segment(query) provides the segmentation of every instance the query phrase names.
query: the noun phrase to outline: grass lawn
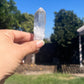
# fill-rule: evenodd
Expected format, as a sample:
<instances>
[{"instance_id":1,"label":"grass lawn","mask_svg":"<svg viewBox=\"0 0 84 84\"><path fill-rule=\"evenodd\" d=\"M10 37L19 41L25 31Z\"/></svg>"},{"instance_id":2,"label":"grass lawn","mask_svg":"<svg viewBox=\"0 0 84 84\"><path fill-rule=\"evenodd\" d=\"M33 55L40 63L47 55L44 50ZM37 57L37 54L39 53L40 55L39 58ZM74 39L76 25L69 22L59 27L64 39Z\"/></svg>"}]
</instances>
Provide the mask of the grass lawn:
<instances>
[{"instance_id":1,"label":"grass lawn","mask_svg":"<svg viewBox=\"0 0 84 84\"><path fill-rule=\"evenodd\" d=\"M68 74L64 74L57 73L53 74L49 74L37 75L27 75L15 74L8 79L6 80L5 84L84 84L84 78L82 77L83 78L79 77L76 77Z\"/></svg>"}]
</instances>

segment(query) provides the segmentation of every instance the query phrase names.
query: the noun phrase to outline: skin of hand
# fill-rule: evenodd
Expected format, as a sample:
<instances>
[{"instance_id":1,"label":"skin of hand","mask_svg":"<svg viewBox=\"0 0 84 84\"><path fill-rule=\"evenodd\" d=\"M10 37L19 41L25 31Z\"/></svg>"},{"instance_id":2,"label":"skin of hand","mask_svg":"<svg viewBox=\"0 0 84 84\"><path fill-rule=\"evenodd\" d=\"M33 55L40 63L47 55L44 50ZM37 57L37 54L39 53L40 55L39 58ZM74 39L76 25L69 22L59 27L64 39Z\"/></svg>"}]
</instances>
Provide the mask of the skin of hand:
<instances>
[{"instance_id":1,"label":"skin of hand","mask_svg":"<svg viewBox=\"0 0 84 84\"><path fill-rule=\"evenodd\" d=\"M44 44L44 42L40 40L38 41L33 41L33 34L28 33L20 31L12 30L0 30L0 80L4 79L5 78L13 73L14 73L15 70L21 62L23 58L27 55L35 52L39 50Z\"/></svg>"}]
</instances>

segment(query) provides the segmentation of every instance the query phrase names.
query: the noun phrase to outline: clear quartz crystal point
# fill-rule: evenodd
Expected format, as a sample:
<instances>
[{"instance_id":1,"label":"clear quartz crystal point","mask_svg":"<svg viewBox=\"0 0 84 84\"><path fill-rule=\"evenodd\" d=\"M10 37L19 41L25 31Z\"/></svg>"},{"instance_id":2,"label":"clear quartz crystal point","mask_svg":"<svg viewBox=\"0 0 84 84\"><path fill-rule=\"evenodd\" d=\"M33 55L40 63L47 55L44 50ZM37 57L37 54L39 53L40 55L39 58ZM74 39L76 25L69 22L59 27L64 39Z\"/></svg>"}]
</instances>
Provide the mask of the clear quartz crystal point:
<instances>
[{"instance_id":1,"label":"clear quartz crystal point","mask_svg":"<svg viewBox=\"0 0 84 84\"><path fill-rule=\"evenodd\" d=\"M35 14L34 17L34 40L43 40L45 35L45 31L46 17L46 13L44 9L43 8L39 8Z\"/></svg>"}]
</instances>

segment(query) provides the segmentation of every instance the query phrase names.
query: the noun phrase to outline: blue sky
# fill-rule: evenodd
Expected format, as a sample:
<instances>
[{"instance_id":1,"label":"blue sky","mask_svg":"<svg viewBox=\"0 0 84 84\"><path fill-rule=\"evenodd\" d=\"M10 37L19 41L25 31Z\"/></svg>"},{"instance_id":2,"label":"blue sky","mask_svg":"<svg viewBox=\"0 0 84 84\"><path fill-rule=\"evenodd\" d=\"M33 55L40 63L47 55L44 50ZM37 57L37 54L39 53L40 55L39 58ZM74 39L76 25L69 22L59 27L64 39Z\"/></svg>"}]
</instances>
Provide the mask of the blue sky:
<instances>
[{"instance_id":1,"label":"blue sky","mask_svg":"<svg viewBox=\"0 0 84 84\"><path fill-rule=\"evenodd\" d=\"M37 10L38 8L43 7L46 12L46 24L45 37L48 38L50 37L51 33L53 33L54 21L54 12L57 11L57 13L60 9L73 10L76 15L77 13L77 16L81 18L84 17L84 6L83 8L84 4L84 0L14 0L16 3L17 8L22 12L20 13L25 13L26 12L30 14L33 14L34 16L34 14Z\"/></svg>"}]
</instances>

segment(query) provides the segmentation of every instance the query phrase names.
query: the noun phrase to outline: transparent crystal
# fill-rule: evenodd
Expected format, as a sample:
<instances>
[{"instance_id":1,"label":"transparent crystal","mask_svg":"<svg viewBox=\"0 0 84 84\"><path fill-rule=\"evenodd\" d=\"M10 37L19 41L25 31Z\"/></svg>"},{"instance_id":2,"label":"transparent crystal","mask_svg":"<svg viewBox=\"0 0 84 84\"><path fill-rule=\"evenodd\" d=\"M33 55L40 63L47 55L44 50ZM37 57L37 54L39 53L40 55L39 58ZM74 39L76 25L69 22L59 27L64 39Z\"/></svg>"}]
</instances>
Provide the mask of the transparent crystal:
<instances>
[{"instance_id":1,"label":"transparent crystal","mask_svg":"<svg viewBox=\"0 0 84 84\"><path fill-rule=\"evenodd\" d=\"M45 31L46 17L46 13L44 9L43 8L39 8L35 14L34 17L34 40L43 40L45 35Z\"/></svg>"}]
</instances>

